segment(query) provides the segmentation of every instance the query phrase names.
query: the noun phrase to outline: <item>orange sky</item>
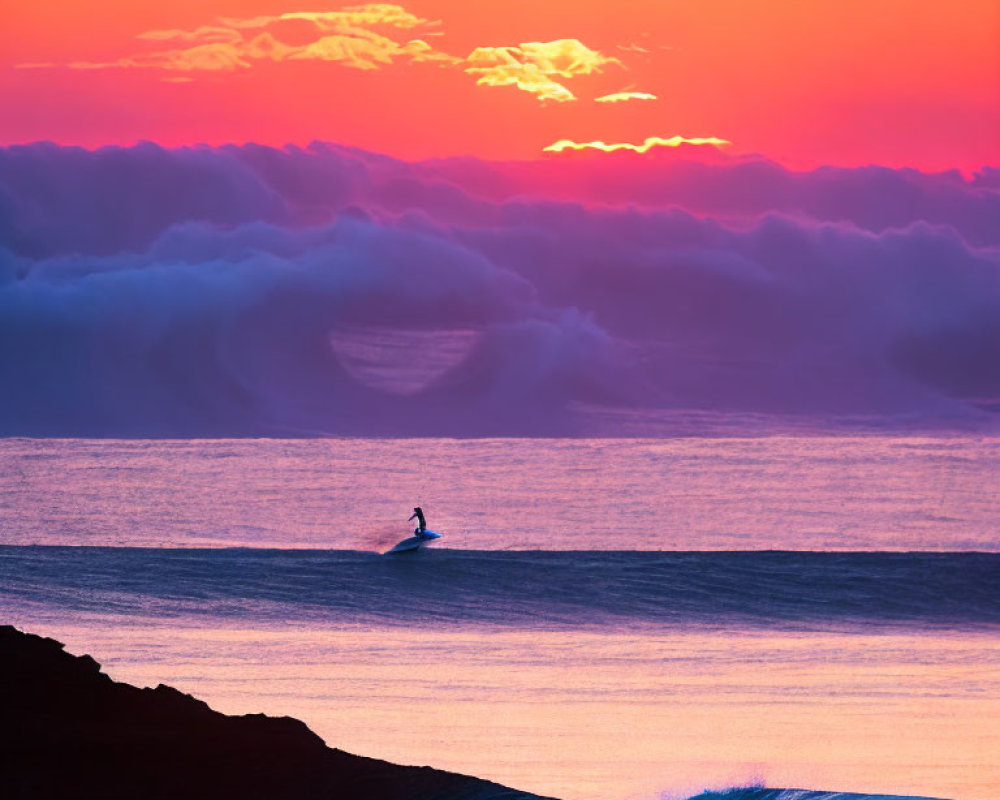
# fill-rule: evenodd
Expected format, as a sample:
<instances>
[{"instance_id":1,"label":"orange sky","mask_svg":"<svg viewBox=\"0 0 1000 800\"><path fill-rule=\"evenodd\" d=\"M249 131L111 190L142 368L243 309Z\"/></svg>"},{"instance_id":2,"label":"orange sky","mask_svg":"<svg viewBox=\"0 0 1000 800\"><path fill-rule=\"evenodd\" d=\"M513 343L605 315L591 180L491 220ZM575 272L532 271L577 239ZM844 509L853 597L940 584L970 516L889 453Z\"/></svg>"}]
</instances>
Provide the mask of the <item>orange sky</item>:
<instances>
[{"instance_id":1,"label":"orange sky","mask_svg":"<svg viewBox=\"0 0 1000 800\"><path fill-rule=\"evenodd\" d=\"M42 139L93 146L147 139L168 145L254 141L276 145L324 139L409 158L469 154L489 158L535 158L557 140L643 143L648 137L718 137L732 142L732 153L759 152L793 166L872 163L933 169L1000 164L1000 0L963 0L950 4L920 0L722 0L702 4L683 0L520 0L486 3L463 0L411 0L400 7L371 7L363 15L275 20L282 13L339 11L346 6L278 0L94 0L41 0L16 4L6 1L0 27L0 144ZM231 69L218 69L219 44L240 56ZM595 99L624 92L641 93L604 102Z\"/></svg>"}]
</instances>

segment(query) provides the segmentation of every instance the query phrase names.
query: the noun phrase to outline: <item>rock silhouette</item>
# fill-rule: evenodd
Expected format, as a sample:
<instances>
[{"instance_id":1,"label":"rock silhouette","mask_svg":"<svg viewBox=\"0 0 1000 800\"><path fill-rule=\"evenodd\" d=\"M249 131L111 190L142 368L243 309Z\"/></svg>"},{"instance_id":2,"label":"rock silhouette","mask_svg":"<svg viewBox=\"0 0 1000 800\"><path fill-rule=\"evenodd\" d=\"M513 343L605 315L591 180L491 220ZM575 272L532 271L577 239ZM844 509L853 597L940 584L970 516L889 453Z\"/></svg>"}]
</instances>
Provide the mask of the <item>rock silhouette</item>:
<instances>
[{"instance_id":1,"label":"rock silhouette","mask_svg":"<svg viewBox=\"0 0 1000 800\"><path fill-rule=\"evenodd\" d=\"M298 719L260 715L228 716L212 710L207 704L165 685L146 690L111 680L91 656L72 656L55 640L21 632L10 626L0 626L0 793L8 800L58 798L121 800L197 798L272 800L368 800L538 800L536 796L475 778L424 767L401 766L332 749Z\"/></svg>"}]
</instances>

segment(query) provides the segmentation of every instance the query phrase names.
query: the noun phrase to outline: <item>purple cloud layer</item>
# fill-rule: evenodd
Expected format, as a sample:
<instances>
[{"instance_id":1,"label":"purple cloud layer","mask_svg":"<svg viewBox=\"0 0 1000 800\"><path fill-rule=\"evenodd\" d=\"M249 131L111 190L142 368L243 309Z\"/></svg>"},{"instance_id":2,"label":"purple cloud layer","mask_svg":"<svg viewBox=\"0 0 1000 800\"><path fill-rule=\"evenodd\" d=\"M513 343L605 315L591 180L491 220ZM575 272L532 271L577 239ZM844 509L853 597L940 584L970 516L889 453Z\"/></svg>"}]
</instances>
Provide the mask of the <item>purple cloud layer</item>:
<instances>
[{"instance_id":1,"label":"purple cloud layer","mask_svg":"<svg viewBox=\"0 0 1000 800\"><path fill-rule=\"evenodd\" d=\"M610 159L494 164L465 159L411 164L333 146L278 150L257 146L165 150L150 144L92 152L39 143L0 151L0 435L562 435L690 432L695 425L736 431L747 424L815 429L866 427L1000 428L1000 182L994 169L969 179L871 167L794 173L768 162Z\"/></svg>"}]
</instances>

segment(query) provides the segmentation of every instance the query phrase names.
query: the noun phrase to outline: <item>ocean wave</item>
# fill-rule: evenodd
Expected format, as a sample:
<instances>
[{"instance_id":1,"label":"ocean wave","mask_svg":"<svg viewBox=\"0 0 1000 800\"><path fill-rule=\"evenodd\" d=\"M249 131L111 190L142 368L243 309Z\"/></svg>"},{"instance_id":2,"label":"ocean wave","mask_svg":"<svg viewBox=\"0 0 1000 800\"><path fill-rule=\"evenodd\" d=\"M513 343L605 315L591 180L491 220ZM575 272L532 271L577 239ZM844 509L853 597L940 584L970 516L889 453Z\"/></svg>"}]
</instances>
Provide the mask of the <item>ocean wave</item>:
<instances>
[{"instance_id":1,"label":"ocean wave","mask_svg":"<svg viewBox=\"0 0 1000 800\"><path fill-rule=\"evenodd\" d=\"M811 630L897 626L979 627L1000 625L1000 554L977 553L651 552L472 551L433 549L392 556L353 551L223 549L166 549L9 546L0 548L0 609L51 607L63 611L133 615L154 619L213 617L244 619L255 625L299 621L323 624L473 625L554 628L644 626L755 627Z\"/></svg>"},{"instance_id":2,"label":"ocean wave","mask_svg":"<svg viewBox=\"0 0 1000 800\"><path fill-rule=\"evenodd\" d=\"M733 788L720 791L707 791L689 800L935 800L934 798L910 796L821 791L813 790L748 787L746 788Z\"/></svg>"}]
</instances>

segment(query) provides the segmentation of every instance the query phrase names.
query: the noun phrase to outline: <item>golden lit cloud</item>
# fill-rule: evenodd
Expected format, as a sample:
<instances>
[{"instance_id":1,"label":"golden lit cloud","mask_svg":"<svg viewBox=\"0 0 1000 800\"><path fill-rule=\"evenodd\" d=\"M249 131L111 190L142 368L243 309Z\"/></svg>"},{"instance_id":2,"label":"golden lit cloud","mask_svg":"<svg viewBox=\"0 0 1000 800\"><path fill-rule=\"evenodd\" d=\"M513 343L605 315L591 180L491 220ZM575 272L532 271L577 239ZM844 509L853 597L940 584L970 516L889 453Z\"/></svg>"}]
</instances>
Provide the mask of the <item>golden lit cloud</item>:
<instances>
[{"instance_id":1,"label":"golden lit cloud","mask_svg":"<svg viewBox=\"0 0 1000 800\"><path fill-rule=\"evenodd\" d=\"M383 65L390 65L395 58L404 53L400 44L386 37L366 31L352 35L342 34L324 36L314 42L293 50L287 57L294 60L318 60L339 62L346 66L364 70L378 69Z\"/></svg>"},{"instance_id":2,"label":"golden lit cloud","mask_svg":"<svg viewBox=\"0 0 1000 800\"><path fill-rule=\"evenodd\" d=\"M225 43L211 43L188 48L161 52L151 56L148 65L168 70L185 72L202 71L234 71L238 69L252 67L247 47ZM135 63L143 67L142 59L131 59Z\"/></svg>"},{"instance_id":3,"label":"golden lit cloud","mask_svg":"<svg viewBox=\"0 0 1000 800\"><path fill-rule=\"evenodd\" d=\"M417 39L402 43L372 32L359 30L350 35L346 34L328 35L308 45L292 50L286 57L293 60L318 60L339 62L345 66L366 70L375 69L392 64L396 58L405 58L410 61L448 65L460 62L457 58L436 50L422 40Z\"/></svg>"},{"instance_id":4,"label":"golden lit cloud","mask_svg":"<svg viewBox=\"0 0 1000 800\"><path fill-rule=\"evenodd\" d=\"M447 66L463 63L462 59L436 49L422 39L412 39L403 46L403 50L410 61L421 63L436 63Z\"/></svg>"},{"instance_id":5,"label":"golden lit cloud","mask_svg":"<svg viewBox=\"0 0 1000 800\"><path fill-rule=\"evenodd\" d=\"M601 71L601 67L608 64L623 65L616 57L609 57L589 48L577 39L562 39L549 42L532 42L520 44L520 48L526 62L535 64L546 74L557 74L565 78Z\"/></svg>"},{"instance_id":6,"label":"golden lit cloud","mask_svg":"<svg viewBox=\"0 0 1000 800\"><path fill-rule=\"evenodd\" d=\"M193 31L173 30L153 30L138 34L136 38L153 41L158 41L210 43L239 43L243 37L239 32L227 27L211 26L201 26Z\"/></svg>"},{"instance_id":7,"label":"golden lit cloud","mask_svg":"<svg viewBox=\"0 0 1000 800\"><path fill-rule=\"evenodd\" d=\"M258 35L245 44L243 50L244 54L253 61L268 60L279 62L291 57L297 52L298 48L292 47L283 43L270 34L265 32Z\"/></svg>"},{"instance_id":8,"label":"golden lit cloud","mask_svg":"<svg viewBox=\"0 0 1000 800\"><path fill-rule=\"evenodd\" d=\"M485 51L502 50L507 48L477 48L466 61L465 72L477 76L477 85L498 86L512 85L523 91L535 94L539 100L562 102L576 100L575 96L564 86L546 75L535 64L524 64L513 61L509 63L496 63L496 56Z\"/></svg>"},{"instance_id":9,"label":"golden lit cloud","mask_svg":"<svg viewBox=\"0 0 1000 800\"><path fill-rule=\"evenodd\" d=\"M61 66L76 70L127 69L157 69L188 76L201 72L229 73L252 68L258 62L324 61L359 70L378 70L398 63L427 63L461 70L475 77L479 86L512 86L545 102L569 102L577 98L563 83L575 77L599 72L608 65L624 66L618 58L596 51L574 38L527 42L518 45L477 47L464 59L435 48L426 39L441 33L440 22L420 17L395 4L373 3L346 7L336 11L293 12L241 18L225 17L190 30L158 29L138 34L139 40L162 47L103 62L74 61L64 65L34 64L21 67L49 68ZM651 95L637 92L608 95L599 102L618 102L629 99L656 99ZM293 44L286 40L292 23L298 25Z\"/></svg>"},{"instance_id":10,"label":"golden lit cloud","mask_svg":"<svg viewBox=\"0 0 1000 800\"><path fill-rule=\"evenodd\" d=\"M290 12L272 16L261 16L250 18L222 18L219 22L232 28L265 28L281 21L303 20L314 23L321 31L345 31L355 29L370 29L384 26L405 29L410 29L429 24L436 24L412 14L400 6L391 4L366 4L329 12Z\"/></svg>"},{"instance_id":11,"label":"golden lit cloud","mask_svg":"<svg viewBox=\"0 0 1000 800\"><path fill-rule=\"evenodd\" d=\"M93 70L139 68L154 68L179 72L211 71L222 72L231 72L252 66L251 62L244 54L244 46L225 43L211 43L186 48L125 57L109 62L71 62L65 65L68 69L88 71Z\"/></svg>"},{"instance_id":12,"label":"golden lit cloud","mask_svg":"<svg viewBox=\"0 0 1000 800\"><path fill-rule=\"evenodd\" d=\"M575 39L562 39L549 42L527 42L517 46L477 47L465 61L465 72L479 77L476 84L494 86L514 85L519 89L534 94L541 101L568 102L576 99L572 92L552 77L568 78L600 71L607 64L623 65L617 58L606 56Z\"/></svg>"},{"instance_id":13,"label":"golden lit cloud","mask_svg":"<svg viewBox=\"0 0 1000 800\"><path fill-rule=\"evenodd\" d=\"M623 91L595 98L595 102L604 103L612 103L625 102L633 100L656 100L657 96L650 93L641 92Z\"/></svg>"},{"instance_id":14,"label":"golden lit cloud","mask_svg":"<svg viewBox=\"0 0 1000 800\"><path fill-rule=\"evenodd\" d=\"M278 15L247 18L221 18L218 25L205 25L189 31L175 29L147 31L138 35L141 40L174 45L169 49L131 55L110 62L72 62L65 65L71 69L86 70L122 68L153 68L176 72L229 72L252 67L254 62L315 60L333 62L359 70L371 70L390 65L397 59L448 66L460 63L461 59L436 50L422 39L408 39L414 30L427 28L426 36L434 33L430 28L438 24L412 14L400 6L391 4L366 4L329 12L291 12ZM301 21L315 26L316 38L304 44L290 45L279 38L274 27L291 21ZM400 39L400 32L405 32L406 39Z\"/></svg>"},{"instance_id":15,"label":"golden lit cloud","mask_svg":"<svg viewBox=\"0 0 1000 800\"><path fill-rule=\"evenodd\" d=\"M418 17L398 5L386 4L368 4L359 6L348 7L339 11L331 12L293 12L280 15L282 20L302 19L311 21L326 30L341 29L346 27L367 28L386 26L404 29L409 29L428 24L429 20Z\"/></svg>"},{"instance_id":16,"label":"golden lit cloud","mask_svg":"<svg viewBox=\"0 0 1000 800\"><path fill-rule=\"evenodd\" d=\"M622 150L644 153L655 147L678 147L682 145L709 145L720 147L731 145L730 141L714 137L703 137L687 138L679 136L675 136L668 139L659 137L649 137L640 145L628 143L616 143L610 144L600 141L577 143L570 140L561 140L544 148L542 152L562 152L566 150L577 150L594 149L605 152L612 152Z\"/></svg>"}]
</instances>

